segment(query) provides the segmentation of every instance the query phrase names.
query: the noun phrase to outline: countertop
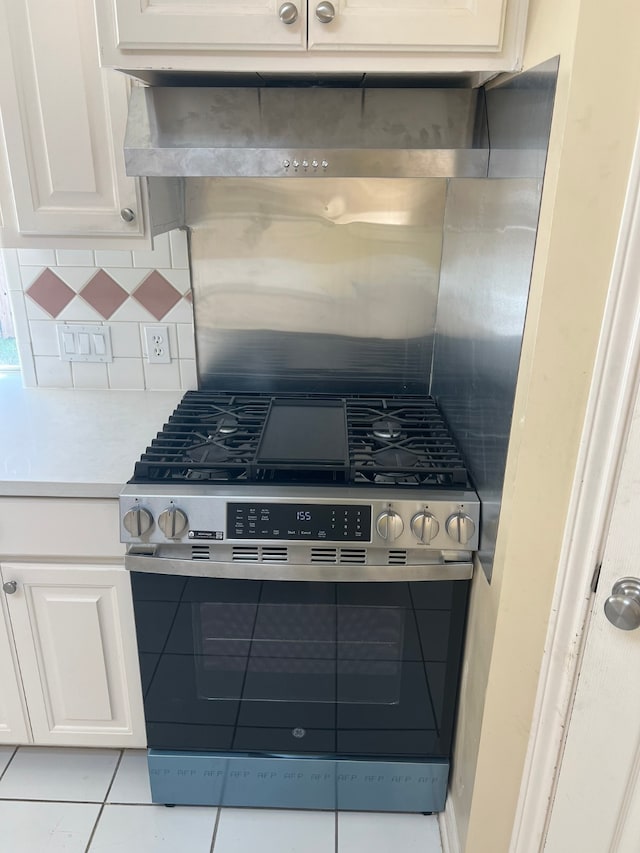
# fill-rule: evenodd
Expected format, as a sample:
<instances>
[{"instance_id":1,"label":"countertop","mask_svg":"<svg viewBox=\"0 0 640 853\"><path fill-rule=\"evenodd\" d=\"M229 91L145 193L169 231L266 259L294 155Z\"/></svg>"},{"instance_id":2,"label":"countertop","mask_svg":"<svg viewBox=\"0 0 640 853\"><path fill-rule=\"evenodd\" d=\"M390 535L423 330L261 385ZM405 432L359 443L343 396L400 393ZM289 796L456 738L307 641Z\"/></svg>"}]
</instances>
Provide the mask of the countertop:
<instances>
[{"instance_id":1,"label":"countertop","mask_svg":"<svg viewBox=\"0 0 640 853\"><path fill-rule=\"evenodd\" d=\"M18 373L0 373L0 496L30 496L115 498L132 474L134 464L167 420L184 393L180 390L162 391L136 391L60 389L23 389Z\"/></svg>"}]
</instances>

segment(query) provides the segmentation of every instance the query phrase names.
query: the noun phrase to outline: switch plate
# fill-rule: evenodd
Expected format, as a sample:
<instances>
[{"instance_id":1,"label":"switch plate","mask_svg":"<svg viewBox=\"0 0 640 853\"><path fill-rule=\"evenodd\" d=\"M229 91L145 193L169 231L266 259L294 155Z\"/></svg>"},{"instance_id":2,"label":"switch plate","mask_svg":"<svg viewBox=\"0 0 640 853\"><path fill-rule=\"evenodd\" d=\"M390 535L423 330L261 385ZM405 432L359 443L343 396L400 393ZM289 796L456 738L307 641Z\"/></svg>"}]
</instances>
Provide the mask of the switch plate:
<instances>
[{"instance_id":1,"label":"switch plate","mask_svg":"<svg viewBox=\"0 0 640 853\"><path fill-rule=\"evenodd\" d=\"M161 363L166 364L171 362L170 346L167 325L147 325L143 327L146 349L147 359L149 363Z\"/></svg>"},{"instance_id":2,"label":"switch plate","mask_svg":"<svg viewBox=\"0 0 640 853\"><path fill-rule=\"evenodd\" d=\"M113 361L110 329L108 325L57 324L56 328L61 360L73 362L86 362L107 363Z\"/></svg>"}]
</instances>

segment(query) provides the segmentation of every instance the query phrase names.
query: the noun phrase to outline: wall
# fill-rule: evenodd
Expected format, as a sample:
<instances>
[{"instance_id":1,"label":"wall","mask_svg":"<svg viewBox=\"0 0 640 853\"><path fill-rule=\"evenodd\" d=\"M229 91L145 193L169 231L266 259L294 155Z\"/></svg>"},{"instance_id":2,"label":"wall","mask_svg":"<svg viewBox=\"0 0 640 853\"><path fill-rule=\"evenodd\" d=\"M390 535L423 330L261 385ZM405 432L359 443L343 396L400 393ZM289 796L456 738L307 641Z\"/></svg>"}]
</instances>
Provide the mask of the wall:
<instances>
[{"instance_id":1,"label":"wall","mask_svg":"<svg viewBox=\"0 0 640 853\"><path fill-rule=\"evenodd\" d=\"M560 69L508 457L502 511L491 587L478 571L473 587L450 804L464 853L506 853L509 845L525 758L550 605L565 527L568 504L640 110L640 55L636 45L640 24L640 6L619 0L604 5L597 0L531 0L524 68L530 68L560 53Z\"/></svg>"},{"instance_id":2,"label":"wall","mask_svg":"<svg viewBox=\"0 0 640 853\"><path fill-rule=\"evenodd\" d=\"M187 389L197 387L190 277L186 232L174 231L156 238L152 251L6 250L2 252L15 323L24 383L28 387L66 387L108 389ZM60 322L109 325L111 332L113 362L108 364L69 362L60 360L56 327ZM159 322L168 326L171 364L148 364L143 326Z\"/></svg>"}]
</instances>

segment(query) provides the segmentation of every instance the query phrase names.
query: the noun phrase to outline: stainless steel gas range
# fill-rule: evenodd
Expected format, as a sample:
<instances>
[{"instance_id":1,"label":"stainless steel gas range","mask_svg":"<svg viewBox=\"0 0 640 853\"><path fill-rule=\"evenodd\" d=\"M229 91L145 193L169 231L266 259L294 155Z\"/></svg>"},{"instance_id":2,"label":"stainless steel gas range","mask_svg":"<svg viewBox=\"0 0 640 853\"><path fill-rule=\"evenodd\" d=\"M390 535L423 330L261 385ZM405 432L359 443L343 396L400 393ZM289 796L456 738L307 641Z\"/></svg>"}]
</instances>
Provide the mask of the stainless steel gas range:
<instances>
[{"instance_id":1,"label":"stainless steel gas range","mask_svg":"<svg viewBox=\"0 0 640 853\"><path fill-rule=\"evenodd\" d=\"M460 454L433 399L415 396L259 394L190 391L138 463L120 499L122 540L127 543L126 567L131 571L143 686L153 798L155 802L293 807L433 811L444 808L472 554L478 545L479 505Z\"/></svg>"}]
</instances>

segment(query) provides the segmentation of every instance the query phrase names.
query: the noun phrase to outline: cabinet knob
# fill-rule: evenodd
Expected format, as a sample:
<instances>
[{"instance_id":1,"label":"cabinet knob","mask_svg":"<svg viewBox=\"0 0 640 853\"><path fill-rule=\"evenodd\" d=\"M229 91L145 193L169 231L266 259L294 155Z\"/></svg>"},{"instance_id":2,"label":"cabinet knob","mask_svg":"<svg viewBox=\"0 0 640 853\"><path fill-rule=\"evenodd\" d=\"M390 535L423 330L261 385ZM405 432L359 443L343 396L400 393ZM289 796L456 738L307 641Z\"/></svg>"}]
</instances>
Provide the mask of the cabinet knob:
<instances>
[{"instance_id":1,"label":"cabinet knob","mask_svg":"<svg viewBox=\"0 0 640 853\"><path fill-rule=\"evenodd\" d=\"M335 6L328 0L324 0L318 4L316 8L316 17L320 23L330 23L335 17Z\"/></svg>"},{"instance_id":2,"label":"cabinet knob","mask_svg":"<svg viewBox=\"0 0 640 853\"><path fill-rule=\"evenodd\" d=\"M135 220L135 212L130 208L123 208L120 212L121 219L126 222L129 223Z\"/></svg>"},{"instance_id":3,"label":"cabinet knob","mask_svg":"<svg viewBox=\"0 0 640 853\"><path fill-rule=\"evenodd\" d=\"M3 584L3 590L7 595L11 595L17 592L17 581L8 581Z\"/></svg>"},{"instance_id":4,"label":"cabinet knob","mask_svg":"<svg viewBox=\"0 0 640 853\"><path fill-rule=\"evenodd\" d=\"M282 23L289 25L294 24L298 17L298 10L295 4L291 2L284 2L279 9L279 17Z\"/></svg>"}]
</instances>

